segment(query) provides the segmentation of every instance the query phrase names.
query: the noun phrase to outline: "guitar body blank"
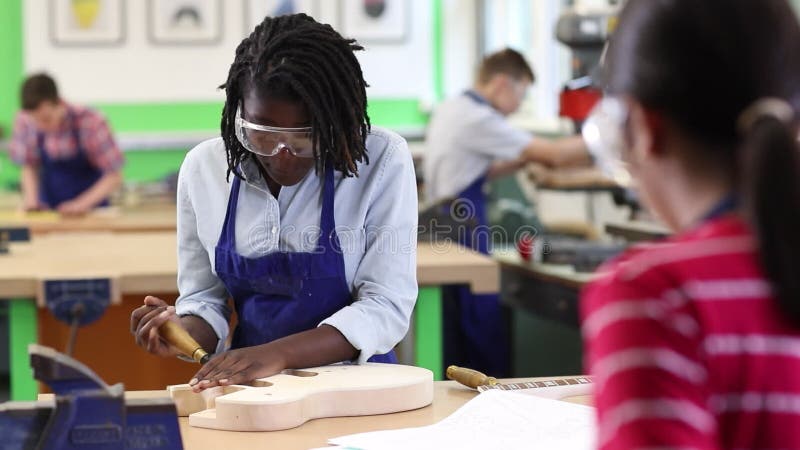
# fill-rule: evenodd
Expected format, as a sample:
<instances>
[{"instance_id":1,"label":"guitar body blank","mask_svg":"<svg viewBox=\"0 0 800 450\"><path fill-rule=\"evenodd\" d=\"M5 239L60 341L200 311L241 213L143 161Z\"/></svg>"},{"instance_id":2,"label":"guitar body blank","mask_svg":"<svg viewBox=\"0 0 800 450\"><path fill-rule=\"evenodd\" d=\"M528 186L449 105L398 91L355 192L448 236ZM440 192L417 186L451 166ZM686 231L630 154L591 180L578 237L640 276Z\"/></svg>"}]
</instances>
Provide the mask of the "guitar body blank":
<instances>
[{"instance_id":1,"label":"guitar body blank","mask_svg":"<svg viewBox=\"0 0 800 450\"><path fill-rule=\"evenodd\" d=\"M256 380L250 386L236 385L208 389L196 395L188 385L169 386L168 390L176 405L179 416L188 416L190 426L235 431L272 431L293 428L315 418L385 414L416 409L429 405L433 399L433 372L423 368L393 364L367 363L360 365L347 365L341 364L298 370L287 370L280 374Z\"/></svg>"}]
</instances>

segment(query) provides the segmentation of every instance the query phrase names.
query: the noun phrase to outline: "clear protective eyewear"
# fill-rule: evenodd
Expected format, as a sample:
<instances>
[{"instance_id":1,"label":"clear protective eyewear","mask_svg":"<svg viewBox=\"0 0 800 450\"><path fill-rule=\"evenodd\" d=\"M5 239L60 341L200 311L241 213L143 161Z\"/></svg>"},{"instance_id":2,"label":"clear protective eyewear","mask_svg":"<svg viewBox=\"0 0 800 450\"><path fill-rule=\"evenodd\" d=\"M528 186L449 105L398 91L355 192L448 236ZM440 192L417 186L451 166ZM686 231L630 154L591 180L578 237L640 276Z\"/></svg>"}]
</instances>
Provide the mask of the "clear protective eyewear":
<instances>
[{"instance_id":1,"label":"clear protective eyewear","mask_svg":"<svg viewBox=\"0 0 800 450\"><path fill-rule=\"evenodd\" d=\"M235 120L235 130L237 139L246 150L262 156L274 156L285 149L294 156L302 158L314 158L312 131L312 127L294 128L288 128L274 127L256 124L243 119L241 113L242 109L241 104L237 109Z\"/></svg>"},{"instance_id":2,"label":"clear protective eyewear","mask_svg":"<svg viewBox=\"0 0 800 450\"><path fill-rule=\"evenodd\" d=\"M628 187L632 185L632 177L622 156L626 145L625 128L629 115L629 110L625 102L618 98L612 97L605 97L597 103L584 123L582 130L582 136L597 165L604 174L621 186Z\"/></svg>"}]
</instances>

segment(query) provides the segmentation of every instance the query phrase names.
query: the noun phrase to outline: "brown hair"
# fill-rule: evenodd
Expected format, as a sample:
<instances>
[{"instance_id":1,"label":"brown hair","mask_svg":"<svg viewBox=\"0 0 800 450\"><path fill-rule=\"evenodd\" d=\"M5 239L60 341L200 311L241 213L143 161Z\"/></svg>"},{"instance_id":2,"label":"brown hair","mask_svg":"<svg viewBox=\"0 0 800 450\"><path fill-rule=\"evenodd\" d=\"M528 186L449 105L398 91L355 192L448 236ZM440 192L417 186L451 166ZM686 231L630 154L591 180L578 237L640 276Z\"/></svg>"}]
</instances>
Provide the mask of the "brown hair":
<instances>
[{"instance_id":1,"label":"brown hair","mask_svg":"<svg viewBox=\"0 0 800 450\"><path fill-rule=\"evenodd\" d=\"M488 82L493 76L501 74L510 76L516 80L527 78L533 82L535 79L534 72L521 53L509 48L490 54L483 59L479 67L477 79L479 83L483 84Z\"/></svg>"},{"instance_id":2,"label":"brown hair","mask_svg":"<svg viewBox=\"0 0 800 450\"><path fill-rule=\"evenodd\" d=\"M38 73L30 76L23 82L20 93L22 109L29 111L36 109L45 101L58 102L60 99L55 81L49 75L42 73Z\"/></svg>"}]
</instances>

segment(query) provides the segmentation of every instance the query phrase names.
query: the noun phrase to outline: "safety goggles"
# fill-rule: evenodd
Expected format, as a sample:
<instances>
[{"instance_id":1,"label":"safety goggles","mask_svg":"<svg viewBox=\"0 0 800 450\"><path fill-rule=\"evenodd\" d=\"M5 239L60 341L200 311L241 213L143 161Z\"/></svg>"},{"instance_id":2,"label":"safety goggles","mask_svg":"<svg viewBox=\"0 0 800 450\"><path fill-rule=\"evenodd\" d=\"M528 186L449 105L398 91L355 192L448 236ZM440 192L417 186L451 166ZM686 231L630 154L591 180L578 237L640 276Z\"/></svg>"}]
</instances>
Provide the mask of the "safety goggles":
<instances>
[{"instance_id":1,"label":"safety goggles","mask_svg":"<svg viewBox=\"0 0 800 450\"><path fill-rule=\"evenodd\" d=\"M612 97L605 97L597 103L584 123L582 130L582 136L590 152L593 156L596 164L603 172L607 176L623 187L629 187L632 183L632 177L623 158L624 149L627 145L625 137L625 129L629 114L628 106L621 99Z\"/></svg>"},{"instance_id":2,"label":"safety goggles","mask_svg":"<svg viewBox=\"0 0 800 450\"><path fill-rule=\"evenodd\" d=\"M237 109L235 120L236 137L243 147L250 152L267 157L276 155L283 150L288 150L294 157L309 158L314 158L313 143L311 135L312 127L294 128L285 128L268 126L251 123L242 118L240 105Z\"/></svg>"}]
</instances>

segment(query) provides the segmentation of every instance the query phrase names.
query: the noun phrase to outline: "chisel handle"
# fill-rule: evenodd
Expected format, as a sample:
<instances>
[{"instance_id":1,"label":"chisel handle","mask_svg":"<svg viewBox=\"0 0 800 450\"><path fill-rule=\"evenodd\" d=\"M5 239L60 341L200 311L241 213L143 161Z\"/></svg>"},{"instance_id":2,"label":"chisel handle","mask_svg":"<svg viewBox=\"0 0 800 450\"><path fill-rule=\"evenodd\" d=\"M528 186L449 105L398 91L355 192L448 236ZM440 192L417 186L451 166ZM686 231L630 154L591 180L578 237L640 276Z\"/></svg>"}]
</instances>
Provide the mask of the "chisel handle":
<instances>
[{"instance_id":1,"label":"chisel handle","mask_svg":"<svg viewBox=\"0 0 800 450\"><path fill-rule=\"evenodd\" d=\"M471 388L476 388L482 385L493 385L497 384L496 378L488 376L476 370L450 365L446 371L446 376L448 379L456 381Z\"/></svg>"},{"instance_id":2,"label":"chisel handle","mask_svg":"<svg viewBox=\"0 0 800 450\"><path fill-rule=\"evenodd\" d=\"M185 329L178 324L172 321L168 321L159 327L159 331L162 337L169 343L185 355L190 357L195 361L201 364L207 362L209 358L208 354Z\"/></svg>"}]
</instances>

